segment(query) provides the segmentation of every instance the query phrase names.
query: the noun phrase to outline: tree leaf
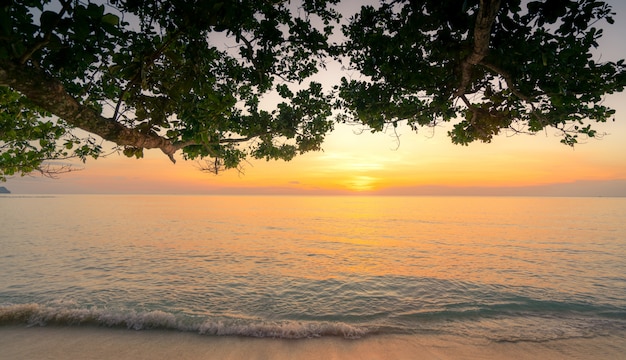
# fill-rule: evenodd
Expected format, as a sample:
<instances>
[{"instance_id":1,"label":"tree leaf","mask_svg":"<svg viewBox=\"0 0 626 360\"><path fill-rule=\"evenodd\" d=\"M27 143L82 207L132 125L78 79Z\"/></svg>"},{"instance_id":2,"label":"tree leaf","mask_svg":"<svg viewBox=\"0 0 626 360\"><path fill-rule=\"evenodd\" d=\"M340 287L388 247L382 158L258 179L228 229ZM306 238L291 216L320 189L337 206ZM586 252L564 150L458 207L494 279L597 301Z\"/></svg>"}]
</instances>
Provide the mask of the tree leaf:
<instances>
[{"instance_id":1,"label":"tree leaf","mask_svg":"<svg viewBox=\"0 0 626 360\"><path fill-rule=\"evenodd\" d=\"M102 22L107 24L115 26L119 25L120 20L119 17L113 14L108 13L102 16Z\"/></svg>"},{"instance_id":2,"label":"tree leaf","mask_svg":"<svg viewBox=\"0 0 626 360\"><path fill-rule=\"evenodd\" d=\"M47 33L52 31L58 18L59 14L56 13L52 11L45 11L41 14L40 19L40 23L41 29L43 33Z\"/></svg>"}]
</instances>

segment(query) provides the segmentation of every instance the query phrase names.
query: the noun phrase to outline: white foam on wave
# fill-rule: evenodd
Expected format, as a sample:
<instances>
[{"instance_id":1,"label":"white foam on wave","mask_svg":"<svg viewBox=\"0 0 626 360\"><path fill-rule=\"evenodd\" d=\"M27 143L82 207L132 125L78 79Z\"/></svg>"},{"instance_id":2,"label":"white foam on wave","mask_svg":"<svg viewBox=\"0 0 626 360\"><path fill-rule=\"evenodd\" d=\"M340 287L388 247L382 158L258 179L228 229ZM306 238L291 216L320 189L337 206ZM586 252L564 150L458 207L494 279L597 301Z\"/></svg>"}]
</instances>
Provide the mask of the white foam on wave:
<instances>
[{"instance_id":1,"label":"white foam on wave","mask_svg":"<svg viewBox=\"0 0 626 360\"><path fill-rule=\"evenodd\" d=\"M105 312L101 314L98 319L101 324L108 326L125 326L131 329L137 330L158 328L163 329L175 329L186 330L181 328L180 323L173 314L172 314L157 310L148 312L138 313L134 312L126 313Z\"/></svg>"},{"instance_id":2,"label":"white foam on wave","mask_svg":"<svg viewBox=\"0 0 626 360\"><path fill-rule=\"evenodd\" d=\"M71 325L90 324L102 325L111 327L116 326L123 326L137 330L154 328L175 329L179 328L179 322L173 314L160 311L153 311L140 313L132 312L119 312L100 309L85 309L66 307L55 307L44 306L37 304L18 304L14 305L0 306L0 323L25 323L31 326L43 326L49 324Z\"/></svg>"},{"instance_id":3,"label":"white foam on wave","mask_svg":"<svg viewBox=\"0 0 626 360\"><path fill-rule=\"evenodd\" d=\"M195 324L183 321L173 314L157 310L146 312L133 312L113 311L105 309L87 309L47 306L36 304L18 304L14 305L0 305L0 324L15 323L24 323L30 326L44 326L49 324L62 325L95 325L111 327L124 327L135 330L152 329L166 329L195 332L200 334L222 336L228 335L235 336L264 337L293 339L329 336L335 336L353 339L362 337L368 334L367 328L342 323L285 321L274 322L252 321L238 319L226 320L209 320Z\"/></svg>"},{"instance_id":4,"label":"white foam on wave","mask_svg":"<svg viewBox=\"0 0 626 360\"><path fill-rule=\"evenodd\" d=\"M346 338L355 339L367 335L368 331L366 328L350 325L343 323L324 323L304 322L290 321L266 323L247 323L241 324L220 321L216 322L206 322L200 326L198 330L200 334L219 335L238 335L256 337L268 337L292 339L309 338L327 336L338 336Z\"/></svg>"}]
</instances>

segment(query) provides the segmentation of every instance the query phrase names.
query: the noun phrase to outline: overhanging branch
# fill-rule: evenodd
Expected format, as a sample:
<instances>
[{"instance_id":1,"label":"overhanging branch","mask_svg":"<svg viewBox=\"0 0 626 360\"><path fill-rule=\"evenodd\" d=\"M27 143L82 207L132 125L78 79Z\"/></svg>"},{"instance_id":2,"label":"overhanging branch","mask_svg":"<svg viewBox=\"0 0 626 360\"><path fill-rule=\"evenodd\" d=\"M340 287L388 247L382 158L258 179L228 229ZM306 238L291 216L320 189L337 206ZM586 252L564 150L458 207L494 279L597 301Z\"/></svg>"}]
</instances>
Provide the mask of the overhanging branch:
<instances>
[{"instance_id":1,"label":"overhanging branch","mask_svg":"<svg viewBox=\"0 0 626 360\"><path fill-rule=\"evenodd\" d=\"M1 61L0 66L0 85L8 86L21 93L36 105L62 119L73 126L99 136L120 146L130 146L139 148L152 149L158 148L169 157L171 161L175 163L174 154L189 143L175 144L170 140L153 133L145 133L135 129L127 127L112 119L105 118L93 109L83 105L65 91L64 86L58 81L49 76L42 71L31 67L17 65L8 61Z\"/></svg>"}]
</instances>

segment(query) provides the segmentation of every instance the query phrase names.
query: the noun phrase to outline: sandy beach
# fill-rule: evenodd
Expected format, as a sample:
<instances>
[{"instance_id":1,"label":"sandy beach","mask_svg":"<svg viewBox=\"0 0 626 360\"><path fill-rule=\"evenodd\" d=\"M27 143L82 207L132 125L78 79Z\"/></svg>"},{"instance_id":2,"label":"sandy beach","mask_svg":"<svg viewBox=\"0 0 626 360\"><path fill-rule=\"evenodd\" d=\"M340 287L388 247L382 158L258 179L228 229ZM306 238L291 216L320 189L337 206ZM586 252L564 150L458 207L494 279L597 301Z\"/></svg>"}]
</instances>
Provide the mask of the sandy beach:
<instances>
[{"instance_id":1,"label":"sandy beach","mask_svg":"<svg viewBox=\"0 0 626 360\"><path fill-rule=\"evenodd\" d=\"M42 327L4 326L0 329L0 346L2 357L8 359L130 359L134 360L185 359L301 359L305 360L356 359L559 359L626 359L626 337L622 334L586 339L582 338L541 342L496 343L484 341L471 342L467 339L444 336L422 335L397 335L373 336L356 340L350 340L332 337L300 340L268 339L205 336L188 333L156 330L140 331L83 327Z\"/></svg>"}]
</instances>

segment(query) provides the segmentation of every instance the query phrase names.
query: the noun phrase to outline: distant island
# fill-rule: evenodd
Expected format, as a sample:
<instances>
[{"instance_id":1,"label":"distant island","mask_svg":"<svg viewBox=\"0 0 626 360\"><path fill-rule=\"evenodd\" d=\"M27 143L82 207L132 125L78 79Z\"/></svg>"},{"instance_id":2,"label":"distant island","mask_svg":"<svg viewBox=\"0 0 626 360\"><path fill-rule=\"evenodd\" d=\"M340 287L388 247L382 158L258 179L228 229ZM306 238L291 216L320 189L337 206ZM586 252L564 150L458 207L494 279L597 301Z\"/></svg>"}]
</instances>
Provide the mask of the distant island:
<instances>
[{"instance_id":1,"label":"distant island","mask_svg":"<svg viewBox=\"0 0 626 360\"><path fill-rule=\"evenodd\" d=\"M7 188L3 187L0 186L0 194L9 194L11 193Z\"/></svg>"}]
</instances>

